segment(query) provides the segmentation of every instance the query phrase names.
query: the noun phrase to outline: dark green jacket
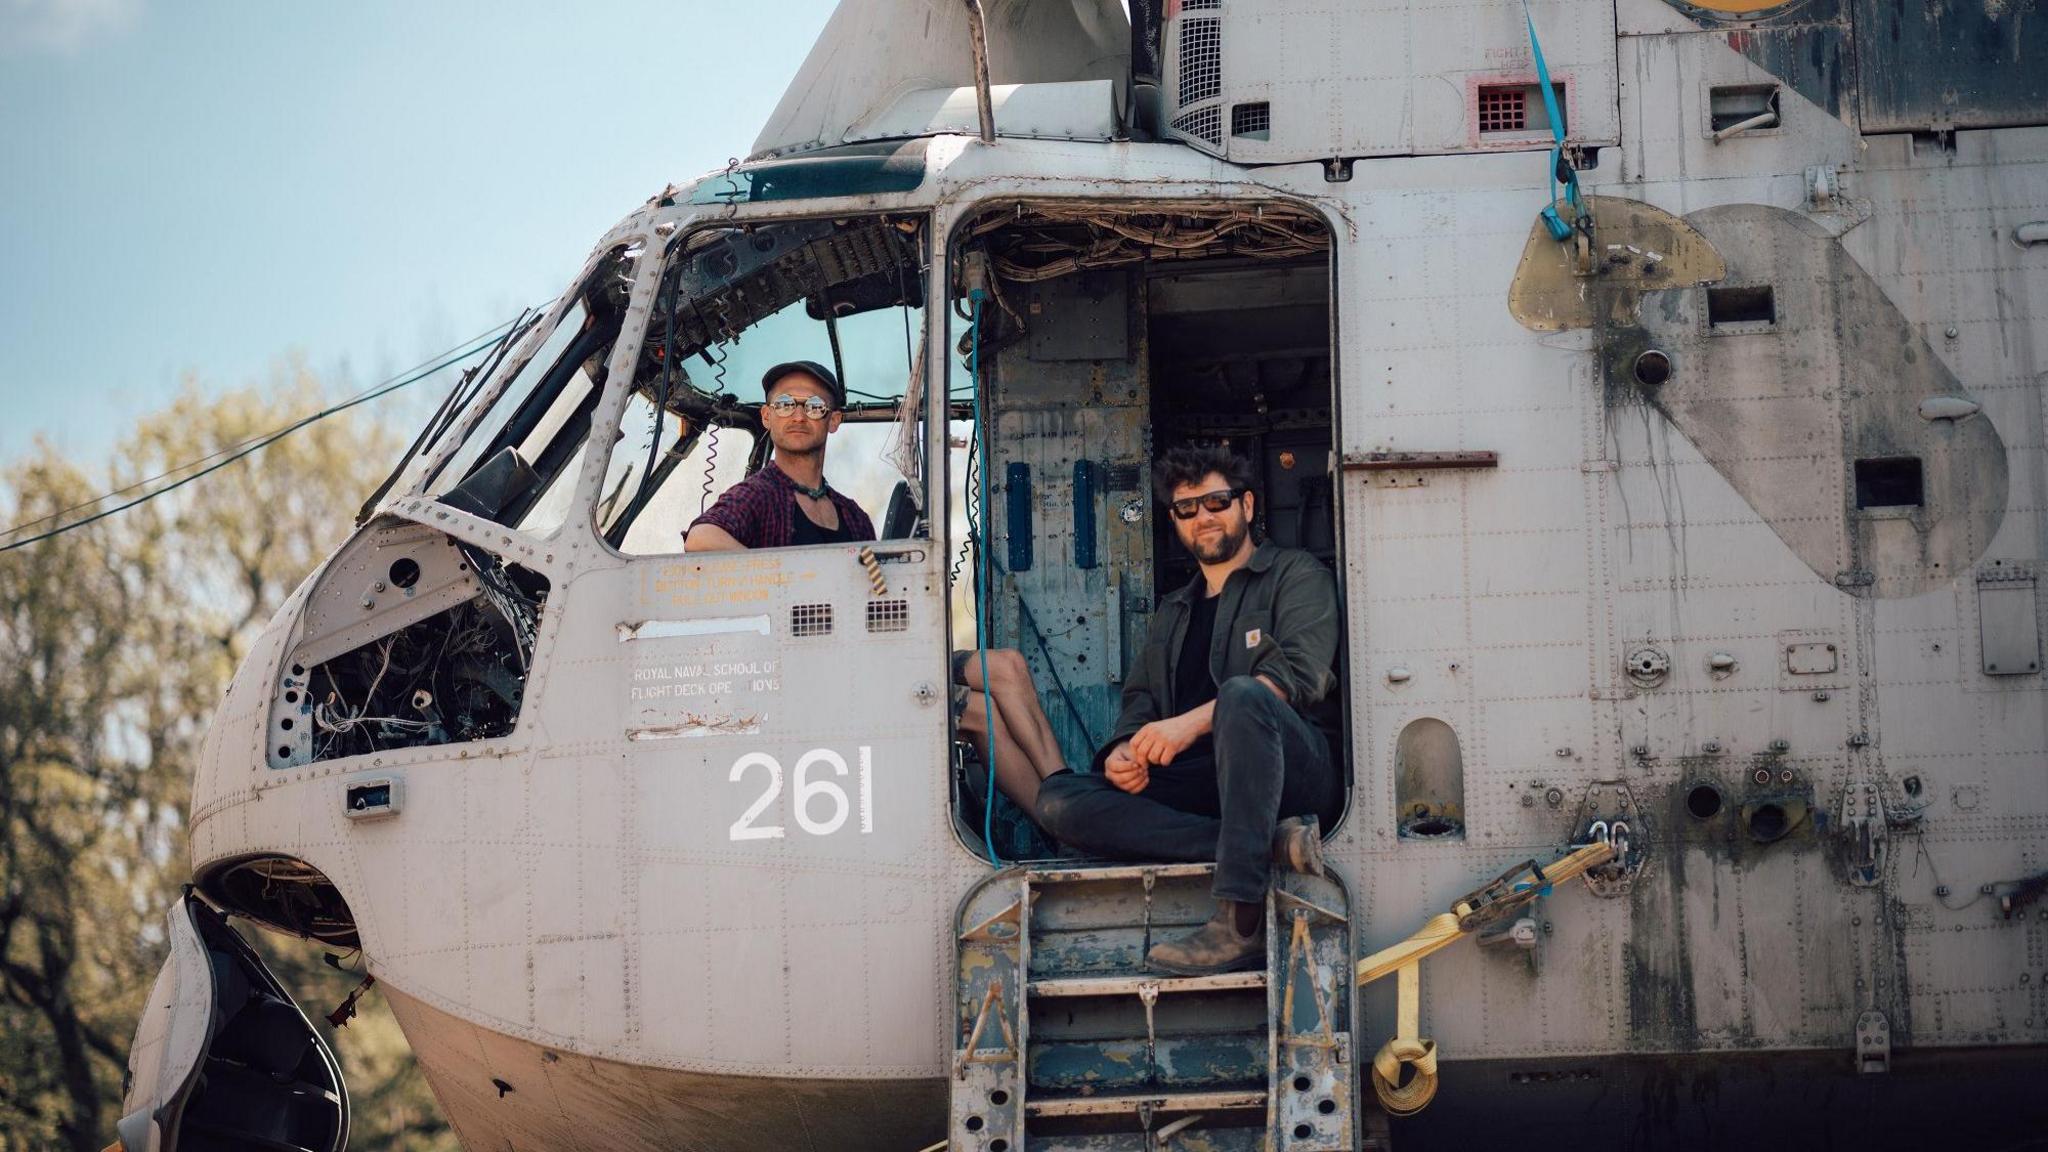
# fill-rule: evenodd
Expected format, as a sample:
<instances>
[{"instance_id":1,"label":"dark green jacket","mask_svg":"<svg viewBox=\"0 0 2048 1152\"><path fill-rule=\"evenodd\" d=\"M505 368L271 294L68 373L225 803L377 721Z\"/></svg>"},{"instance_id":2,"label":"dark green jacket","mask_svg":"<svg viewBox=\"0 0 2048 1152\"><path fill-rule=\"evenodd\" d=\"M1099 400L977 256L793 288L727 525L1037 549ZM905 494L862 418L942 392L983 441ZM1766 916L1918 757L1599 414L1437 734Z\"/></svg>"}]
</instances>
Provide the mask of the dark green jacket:
<instances>
[{"instance_id":1,"label":"dark green jacket","mask_svg":"<svg viewBox=\"0 0 2048 1152\"><path fill-rule=\"evenodd\" d=\"M1334 575L1309 553L1266 542L1257 546L1246 565L1231 574L1220 592L1208 663L1216 683L1241 675L1263 675L1285 691L1290 706L1330 735L1337 730L1339 713L1334 666L1341 632ZM1149 722L1183 713L1188 707L1173 700L1174 666L1184 638L1193 599L1204 592L1204 579L1198 571L1192 583L1161 598L1141 656L1127 675L1116 730L1094 759L1097 771L1110 750Z\"/></svg>"}]
</instances>

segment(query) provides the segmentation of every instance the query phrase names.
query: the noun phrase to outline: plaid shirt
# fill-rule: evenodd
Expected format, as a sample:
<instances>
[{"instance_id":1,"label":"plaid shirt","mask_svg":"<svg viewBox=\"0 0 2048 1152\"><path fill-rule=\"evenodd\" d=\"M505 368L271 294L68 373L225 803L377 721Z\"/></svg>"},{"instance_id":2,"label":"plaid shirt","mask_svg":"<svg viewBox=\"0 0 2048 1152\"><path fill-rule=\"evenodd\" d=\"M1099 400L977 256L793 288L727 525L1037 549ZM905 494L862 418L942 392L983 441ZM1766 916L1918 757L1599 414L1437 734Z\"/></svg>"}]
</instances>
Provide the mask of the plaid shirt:
<instances>
[{"instance_id":1,"label":"plaid shirt","mask_svg":"<svg viewBox=\"0 0 2048 1152\"><path fill-rule=\"evenodd\" d=\"M797 491L793 483L771 459L760 470L726 491L690 525L707 524L721 528L749 549L789 547L794 541L795 516L800 515L795 500ZM853 541L870 541L876 539L872 522L858 504L835 489L828 489L829 498L837 511L841 526Z\"/></svg>"}]
</instances>

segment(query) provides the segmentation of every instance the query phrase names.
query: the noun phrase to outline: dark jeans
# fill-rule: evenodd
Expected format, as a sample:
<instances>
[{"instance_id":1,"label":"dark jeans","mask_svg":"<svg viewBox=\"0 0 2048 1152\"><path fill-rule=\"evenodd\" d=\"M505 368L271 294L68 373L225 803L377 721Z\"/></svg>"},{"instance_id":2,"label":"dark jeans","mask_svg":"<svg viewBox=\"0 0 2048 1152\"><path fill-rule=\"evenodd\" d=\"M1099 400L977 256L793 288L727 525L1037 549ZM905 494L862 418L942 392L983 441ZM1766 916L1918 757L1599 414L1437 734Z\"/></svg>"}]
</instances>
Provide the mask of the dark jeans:
<instances>
[{"instance_id":1,"label":"dark jeans","mask_svg":"<svg viewBox=\"0 0 2048 1152\"><path fill-rule=\"evenodd\" d=\"M1260 903L1267 891L1273 832L1280 818L1335 811L1339 785L1326 736L1258 680L1248 676L1228 679L1219 686L1214 715L1212 756L1182 757L1150 771L1148 786L1139 794L1124 793L1101 774L1060 773L1043 780L1038 802L1040 823L1060 842L1094 854L1115 859L1171 862L1215 860L1217 866L1212 891L1219 899Z\"/></svg>"}]
</instances>

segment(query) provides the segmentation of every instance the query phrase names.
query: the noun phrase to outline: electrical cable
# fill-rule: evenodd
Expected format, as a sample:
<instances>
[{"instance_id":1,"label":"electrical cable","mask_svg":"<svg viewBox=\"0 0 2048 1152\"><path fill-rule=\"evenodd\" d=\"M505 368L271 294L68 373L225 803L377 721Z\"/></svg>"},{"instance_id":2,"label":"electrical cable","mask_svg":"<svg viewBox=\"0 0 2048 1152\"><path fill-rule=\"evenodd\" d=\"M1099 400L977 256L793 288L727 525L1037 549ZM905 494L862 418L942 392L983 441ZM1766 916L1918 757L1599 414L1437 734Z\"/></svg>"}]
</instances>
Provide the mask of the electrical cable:
<instances>
[{"instance_id":1,"label":"electrical cable","mask_svg":"<svg viewBox=\"0 0 2048 1152\"><path fill-rule=\"evenodd\" d=\"M718 455L718 434L721 426L713 422L708 429L708 443L704 465L705 469L700 502L699 515L702 516L708 506L715 484L715 468Z\"/></svg>"},{"instance_id":2,"label":"electrical cable","mask_svg":"<svg viewBox=\"0 0 2048 1152\"><path fill-rule=\"evenodd\" d=\"M497 340L481 362L465 371L426 425L383 481L361 505L354 524L359 527L368 521L377 506L422 451L437 444L462 413L468 409L480 389L492 379L509 351L533 324L537 324L544 314L529 307L523 310Z\"/></svg>"},{"instance_id":3,"label":"electrical cable","mask_svg":"<svg viewBox=\"0 0 2048 1152\"><path fill-rule=\"evenodd\" d=\"M993 811L997 777L995 728L996 714L993 705L988 663L989 600L991 594L990 557L986 539L977 540L978 565L976 587L977 649L983 686L984 719L988 732L988 771L984 810L984 848L992 865L1001 868L1001 862L993 843ZM980 385L979 334L984 291L975 288L970 294L972 300L970 374L974 386L977 444L976 455L983 457L979 471L981 509L985 518L989 498L986 460L987 448L987 417Z\"/></svg>"},{"instance_id":4,"label":"electrical cable","mask_svg":"<svg viewBox=\"0 0 2048 1152\"><path fill-rule=\"evenodd\" d=\"M274 431L233 446L232 453L200 470L128 501L28 538L0 546L0 554L26 547L120 513L175 490L244 458L313 423L399 390L489 347L493 337L472 341L470 345L422 366L412 373L328 407ZM124 489L98 497L67 510L73 511L130 491L150 481L143 481ZM161 474L158 479L220 456L217 452ZM63 514L56 513L8 530L0 535L10 535Z\"/></svg>"},{"instance_id":5,"label":"electrical cable","mask_svg":"<svg viewBox=\"0 0 2048 1152\"><path fill-rule=\"evenodd\" d=\"M116 488L111 492L102 492L89 500L81 500L68 508L60 508L32 521L25 521L7 529L0 529L0 537L22 533L40 525L54 521L59 517L63 517L82 508L88 508L105 500L112 500L117 496L124 496L146 484L153 484L169 476L175 476L188 467L196 467L216 457L255 443L266 437L271 433L259 433L248 439L220 447L198 459L190 459L172 467L168 467L154 476L147 476L124 488ZM491 338L496 342L504 330L515 324L519 320L509 320L490 329L479 336L472 336L467 340L463 340L463 344L473 344L482 338ZM398 377L390 377L379 383L375 383L363 392L358 392L354 398L350 398L350 403L363 398L376 399L368 393L392 381ZM436 353L432 359L439 359L450 353ZM413 371L423 365L414 365L414 369L406 369L406 371ZM399 373L399 375L406 375L406 373Z\"/></svg>"}]
</instances>

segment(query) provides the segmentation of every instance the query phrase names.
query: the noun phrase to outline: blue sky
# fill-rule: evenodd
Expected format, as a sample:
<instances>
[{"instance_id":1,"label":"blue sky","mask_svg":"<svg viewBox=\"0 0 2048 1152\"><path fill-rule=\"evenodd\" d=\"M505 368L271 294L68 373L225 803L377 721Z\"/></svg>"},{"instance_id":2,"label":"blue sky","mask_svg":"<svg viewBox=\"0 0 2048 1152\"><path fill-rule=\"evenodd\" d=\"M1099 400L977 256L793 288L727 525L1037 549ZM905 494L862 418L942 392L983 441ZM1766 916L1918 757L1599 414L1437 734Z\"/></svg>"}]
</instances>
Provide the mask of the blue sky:
<instances>
[{"instance_id":1,"label":"blue sky","mask_svg":"<svg viewBox=\"0 0 2048 1152\"><path fill-rule=\"evenodd\" d=\"M189 372L213 388L260 382L288 354L301 354L316 372L362 387L560 292L601 233L669 182L688 180L745 152L833 7L833 0L768 0L758 3L632 0L544 5L360 2L343 5L228 3L221 0L0 0L0 464L20 457L39 433L92 467L139 416L163 404Z\"/></svg>"}]
</instances>

